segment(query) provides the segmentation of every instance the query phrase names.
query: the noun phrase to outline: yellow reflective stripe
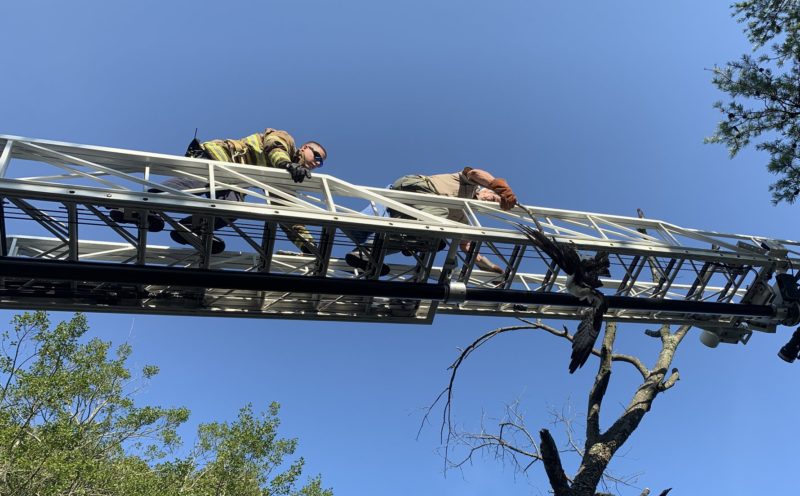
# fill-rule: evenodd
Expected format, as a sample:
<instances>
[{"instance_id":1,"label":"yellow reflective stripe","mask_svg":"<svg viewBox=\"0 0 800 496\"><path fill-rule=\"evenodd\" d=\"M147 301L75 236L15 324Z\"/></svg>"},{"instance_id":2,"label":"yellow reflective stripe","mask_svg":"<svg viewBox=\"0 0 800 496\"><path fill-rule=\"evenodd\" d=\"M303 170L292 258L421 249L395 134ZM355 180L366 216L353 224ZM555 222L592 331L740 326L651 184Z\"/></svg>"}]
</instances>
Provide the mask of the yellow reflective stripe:
<instances>
[{"instance_id":1,"label":"yellow reflective stripe","mask_svg":"<svg viewBox=\"0 0 800 496\"><path fill-rule=\"evenodd\" d=\"M271 167L278 167L278 164L286 163L287 162L291 162L291 159L288 153L284 150L280 148L275 148L269 151L269 163Z\"/></svg>"},{"instance_id":2,"label":"yellow reflective stripe","mask_svg":"<svg viewBox=\"0 0 800 496\"><path fill-rule=\"evenodd\" d=\"M236 161L253 165L276 167L280 164L291 161L292 154L295 152L294 143L290 135L284 132L270 130L267 134L255 133L239 140L215 140L202 143L203 149L215 160L229 162L233 162L236 155Z\"/></svg>"},{"instance_id":3,"label":"yellow reflective stripe","mask_svg":"<svg viewBox=\"0 0 800 496\"><path fill-rule=\"evenodd\" d=\"M266 137L264 148L267 152L268 165L272 167L276 167L280 164L286 162L291 162L291 154L289 150L293 149L292 144L285 139L284 139L277 133L272 133Z\"/></svg>"},{"instance_id":4,"label":"yellow reflective stripe","mask_svg":"<svg viewBox=\"0 0 800 496\"><path fill-rule=\"evenodd\" d=\"M210 155L212 159L219 161L232 162L232 159L226 147L221 142L215 141L210 141L202 144L203 149Z\"/></svg>"},{"instance_id":5,"label":"yellow reflective stripe","mask_svg":"<svg viewBox=\"0 0 800 496\"><path fill-rule=\"evenodd\" d=\"M267 161L262 146L262 139L260 134L256 133L246 137L244 140L248 147L250 155L249 163L254 165L267 166Z\"/></svg>"}]
</instances>

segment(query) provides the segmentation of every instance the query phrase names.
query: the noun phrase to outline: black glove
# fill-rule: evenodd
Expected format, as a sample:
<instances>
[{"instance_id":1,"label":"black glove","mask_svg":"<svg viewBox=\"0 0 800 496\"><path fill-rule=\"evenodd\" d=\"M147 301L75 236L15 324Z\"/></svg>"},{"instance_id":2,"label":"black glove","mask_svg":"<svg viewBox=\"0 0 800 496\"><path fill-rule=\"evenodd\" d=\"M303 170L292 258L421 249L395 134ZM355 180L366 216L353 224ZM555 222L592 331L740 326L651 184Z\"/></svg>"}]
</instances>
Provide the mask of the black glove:
<instances>
[{"instance_id":1,"label":"black glove","mask_svg":"<svg viewBox=\"0 0 800 496\"><path fill-rule=\"evenodd\" d=\"M286 164L286 169L290 174L294 182L298 183L302 183L306 179L312 177L310 170L305 166L293 163Z\"/></svg>"},{"instance_id":2,"label":"black glove","mask_svg":"<svg viewBox=\"0 0 800 496\"><path fill-rule=\"evenodd\" d=\"M190 143L185 153L185 157L196 158L203 158L210 159L212 158L203 148L201 144L195 137Z\"/></svg>"}]
</instances>

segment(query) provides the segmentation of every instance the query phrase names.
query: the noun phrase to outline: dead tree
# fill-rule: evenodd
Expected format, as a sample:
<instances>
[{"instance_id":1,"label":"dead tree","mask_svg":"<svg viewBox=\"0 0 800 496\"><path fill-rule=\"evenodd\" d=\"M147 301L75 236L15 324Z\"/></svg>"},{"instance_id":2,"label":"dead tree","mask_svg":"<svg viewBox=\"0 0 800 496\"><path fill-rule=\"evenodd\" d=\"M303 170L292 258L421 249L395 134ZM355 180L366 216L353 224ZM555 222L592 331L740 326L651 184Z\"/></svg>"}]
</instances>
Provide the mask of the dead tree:
<instances>
[{"instance_id":1,"label":"dead tree","mask_svg":"<svg viewBox=\"0 0 800 496\"><path fill-rule=\"evenodd\" d=\"M660 339L661 349L654 365L650 369L637 357L612 352L618 326L613 322L607 323L605 335L600 349L593 349L592 353L600 358L598 370L588 397L586 416L585 441L582 447L573 438L568 427L568 443L581 459L580 466L574 475L568 476L563 467L559 449L549 430L544 428L539 431L538 440L527 428L515 407L509 407L505 418L499 422L494 432L460 433L453 427L451 411L454 385L459 368L472 353L493 338L503 333L527 330L541 330L570 341L574 338L565 327L562 331L538 321L519 319L523 325L503 327L487 332L464 349L450 367L450 379L448 384L429 408L423 424L439 402L443 404L441 431L445 460L449 467L458 467L471 460L476 453L490 451L514 464L515 469L525 472L540 461L555 496L594 496L602 482L630 484L627 480L609 475L608 467L614 456L635 431L659 394L671 388L679 378L678 370L671 367L678 346L687 334L690 326L682 326L673 333L667 324L656 331L645 331L648 336ZM624 411L606 430L602 432L600 419L603 401L610 381L613 362L622 362L634 367L642 377L642 382L633 393ZM468 455L459 459L453 459L451 447L458 442L468 445ZM644 489L642 496L650 494L650 489ZM660 493L666 496L668 489Z\"/></svg>"}]
</instances>

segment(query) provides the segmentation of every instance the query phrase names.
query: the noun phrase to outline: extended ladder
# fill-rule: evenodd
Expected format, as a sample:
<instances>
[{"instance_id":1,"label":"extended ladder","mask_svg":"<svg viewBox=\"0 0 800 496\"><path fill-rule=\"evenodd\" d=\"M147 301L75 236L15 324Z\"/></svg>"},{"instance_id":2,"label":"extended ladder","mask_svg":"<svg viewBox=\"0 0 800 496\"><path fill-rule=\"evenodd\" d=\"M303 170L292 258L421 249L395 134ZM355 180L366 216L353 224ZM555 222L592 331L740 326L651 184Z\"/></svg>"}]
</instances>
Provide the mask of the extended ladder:
<instances>
[{"instance_id":1,"label":"extended ladder","mask_svg":"<svg viewBox=\"0 0 800 496\"><path fill-rule=\"evenodd\" d=\"M690 323L708 330L724 342L746 342L754 329L773 333L778 325L796 325L800 315L793 267L800 267L799 242L688 229L658 220L532 207L504 212L494 203L359 186L317 172L302 184L295 184L283 170L151 153L0 135L0 307L166 314L207 315L411 323L431 323L437 313L576 319L584 309L581 303L564 292L565 276L515 228L514 223L532 224L531 214L558 240L571 242L587 257L603 249L611 254L611 276L602 280L611 305L606 319L628 322ZM312 254L302 254L287 239L283 228L302 223L316 237ZM434 205L466 212L469 226L418 211L413 205ZM359 245L374 262L364 271L348 267L343 256ZM176 245L168 233L187 228L178 221L192 214L195 236L189 245ZM169 177L196 178L208 187L192 190L171 189L161 183ZM226 219L227 226L213 233L226 241L226 251L211 255L213 218ZM473 262L479 251L504 268L502 275L479 270ZM223 188L248 195L243 203L211 199ZM116 224L109 216L109 209L121 209L139 224ZM163 232L148 232L147 215L156 215L167 223ZM386 207L413 218L388 218ZM472 241L469 253L458 250L460 240ZM389 275L379 275L383 262L392 267Z\"/></svg>"}]
</instances>

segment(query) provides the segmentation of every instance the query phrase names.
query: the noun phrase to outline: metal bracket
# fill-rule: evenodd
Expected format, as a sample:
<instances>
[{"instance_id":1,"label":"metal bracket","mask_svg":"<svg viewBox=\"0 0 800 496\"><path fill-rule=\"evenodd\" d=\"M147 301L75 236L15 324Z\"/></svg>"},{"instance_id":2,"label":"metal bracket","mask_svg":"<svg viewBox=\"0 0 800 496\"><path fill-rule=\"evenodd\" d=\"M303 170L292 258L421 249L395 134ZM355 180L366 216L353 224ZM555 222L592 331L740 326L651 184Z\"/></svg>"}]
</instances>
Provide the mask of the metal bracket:
<instances>
[{"instance_id":1,"label":"metal bracket","mask_svg":"<svg viewBox=\"0 0 800 496\"><path fill-rule=\"evenodd\" d=\"M467 289L466 284L462 282L455 281L451 281L448 287L448 291L445 300L446 303L451 304L457 304L462 303L466 301Z\"/></svg>"}]
</instances>

